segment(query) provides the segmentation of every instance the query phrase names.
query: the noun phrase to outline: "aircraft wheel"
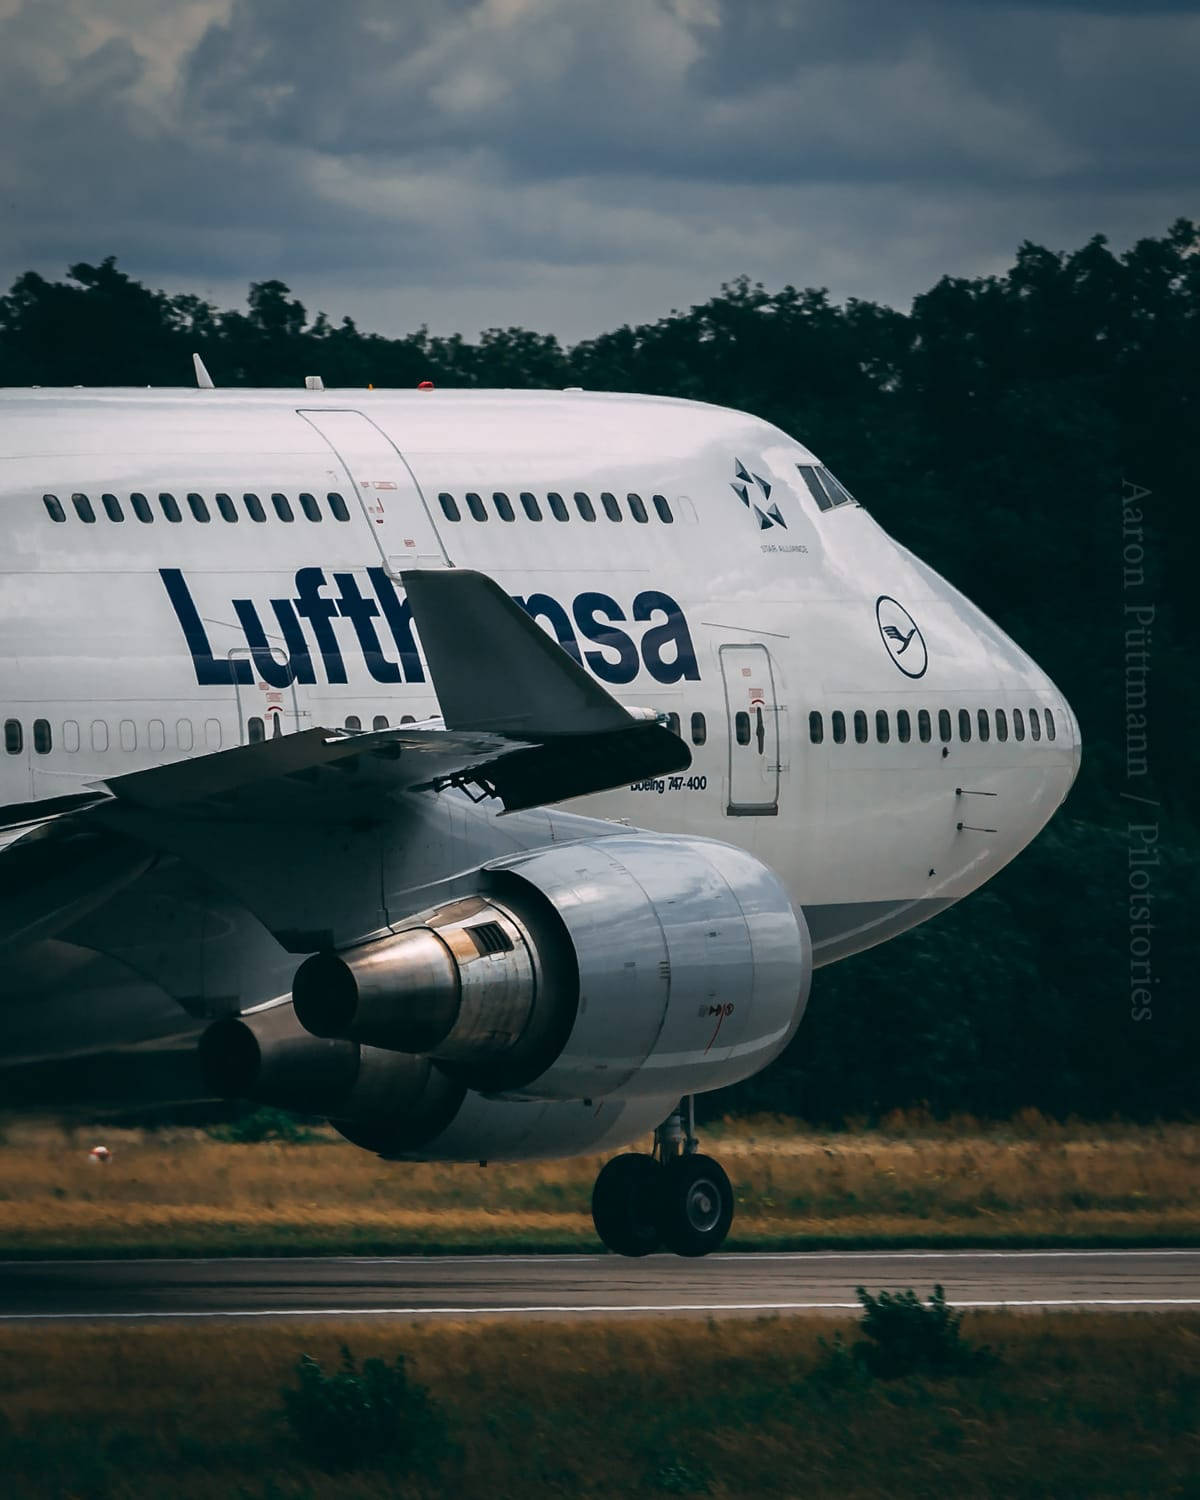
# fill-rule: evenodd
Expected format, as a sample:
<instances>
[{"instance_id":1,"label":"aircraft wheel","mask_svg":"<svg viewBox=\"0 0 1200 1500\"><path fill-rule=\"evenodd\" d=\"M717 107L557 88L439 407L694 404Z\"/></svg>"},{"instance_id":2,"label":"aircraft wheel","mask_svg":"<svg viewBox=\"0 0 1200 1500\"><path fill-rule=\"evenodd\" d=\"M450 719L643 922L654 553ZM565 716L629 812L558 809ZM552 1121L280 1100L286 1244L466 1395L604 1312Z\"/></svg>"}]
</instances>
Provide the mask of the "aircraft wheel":
<instances>
[{"instance_id":1,"label":"aircraft wheel","mask_svg":"<svg viewBox=\"0 0 1200 1500\"><path fill-rule=\"evenodd\" d=\"M663 1169L663 1176L658 1188L659 1226L662 1241L666 1248L681 1256L701 1257L718 1249L728 1234L734 1214L733 1190L725 1172L718 1162L703 1154L686 1154L668 1160Z\"/></svg>"},{"instance_id":2,"label":"aircraft wheel","mask_svg":"<svg viewBox=\"0 0 1200 1500\"><path fill-rule=\"evenodd\" d=\"M592 1195L592 1215L597 1234L608 1249L625 1256L638 1257L653 1253L659 1246L659 1210L664 1168L650 1155L627 1153L612 1159L603 1168L597 1178Z\"/></svg>"}]
</instances>

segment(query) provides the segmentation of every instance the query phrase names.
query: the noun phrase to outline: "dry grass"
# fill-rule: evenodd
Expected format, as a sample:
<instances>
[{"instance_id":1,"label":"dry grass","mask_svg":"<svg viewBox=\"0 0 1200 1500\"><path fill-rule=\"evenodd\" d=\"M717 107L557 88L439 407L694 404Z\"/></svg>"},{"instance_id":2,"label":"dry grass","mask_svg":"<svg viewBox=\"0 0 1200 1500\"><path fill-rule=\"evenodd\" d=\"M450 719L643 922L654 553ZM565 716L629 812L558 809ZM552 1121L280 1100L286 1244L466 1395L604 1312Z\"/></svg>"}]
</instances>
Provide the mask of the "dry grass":
<instances>
[{"instance_id":1,"label":"dry grass","mask_svg":"<svg viewBox=\"0 0 1200 1500\"><path fill-rule=\"evenodd\" d=\"M588 1197L600 1159L490 1167L386 1164L328 1134L309 1144L225 1145L197 1131L69 1130L20 1122L5 1132L0 1173L0 1253L197 1253L401 1250L409 1248L595 1248ZM889 1121L887 1131L804 1135L781 1121L740 1122L705 1132L705 1145L727 1165L739 1199L732 1246L804 1245L1197 1242L1200 1238L1200 1127L1057 1126L1032 1115L998 1130L962 1120L937 1127L911 1118ZM90 1164L86 1150L98 1138L114 1152L107 1167Z\"/></svg>"},{"instance_id":2,"label":"dry grass","mask_svg":"<svg viewBox=\"0 0 1200 1500\"><path fill-rule=\"evenodd\" d=\"M379 1500L386 1496L505 1497L705 1493L715 1496L896 1497L1196 1497L1200 1458L1200 1317L1060 1314L1033 1317L975 1314L963 1326L968 1337L1001 1346L1001 1364L982 1374L830 1387L812 1376L831 1325L823 1320L440 1324L414 1326L257 1324L105 1329L0 1328L0 1467L7 1496L178 1497ZM427 1387L445 1416L451 1446L437 1467L412 1475L397 1460L331 1478L302 1460L280 1417L279 1391L303 1351L331 1365L344 1339L359 1358L405 1353L412 1376Z\"/></svg>"}]
</instances>

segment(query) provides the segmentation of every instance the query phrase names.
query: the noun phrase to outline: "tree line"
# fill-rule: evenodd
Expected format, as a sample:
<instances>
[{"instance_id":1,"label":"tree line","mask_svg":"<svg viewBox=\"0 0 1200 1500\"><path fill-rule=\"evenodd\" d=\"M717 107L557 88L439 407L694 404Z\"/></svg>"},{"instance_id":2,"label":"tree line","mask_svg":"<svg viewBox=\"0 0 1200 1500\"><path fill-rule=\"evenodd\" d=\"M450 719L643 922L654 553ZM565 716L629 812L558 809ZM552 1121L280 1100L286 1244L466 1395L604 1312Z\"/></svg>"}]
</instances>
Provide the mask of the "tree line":
<instances>
[{"instance_id":1,"label":"tree line","mask_svg":"<svg viewBox=\"0 0 1200 1500\"><path fill-rule=\"evenodd\" d=\"M898 1106L999 1115L1029 1104L1057 1114L1156 1116L1195 1112L1200 948L1191 919L1200 907L1195 760L1200 737L1193 560L1200 535L1200 229L1182 220L1118 255L1100 235L1068 253L1025 242L1004 274L941 280L904 312L863 299L834 304L824 290L732 281L707 303L565 346L554 335L521 328L491 328L475 340L418 330L393 339L309 313L280 280L253 282L244 311L150 289L123 273L113 258L72 266L63 282L25 272L0 301L0 385L180 385L191 381L190 353L199 351L219 385L299 386L316 372L331 386L578 386L685 396L749 409L810 444L889 532L965 590L1050 672L1080 716L1084 766L1070 801L1032 848L979 893L915 932L817 974L808 1016L784 1059L762 1076L708 1101L708 1109L762 1108L824 1120L878 1116Z\"/></svg>"}]
</instances>

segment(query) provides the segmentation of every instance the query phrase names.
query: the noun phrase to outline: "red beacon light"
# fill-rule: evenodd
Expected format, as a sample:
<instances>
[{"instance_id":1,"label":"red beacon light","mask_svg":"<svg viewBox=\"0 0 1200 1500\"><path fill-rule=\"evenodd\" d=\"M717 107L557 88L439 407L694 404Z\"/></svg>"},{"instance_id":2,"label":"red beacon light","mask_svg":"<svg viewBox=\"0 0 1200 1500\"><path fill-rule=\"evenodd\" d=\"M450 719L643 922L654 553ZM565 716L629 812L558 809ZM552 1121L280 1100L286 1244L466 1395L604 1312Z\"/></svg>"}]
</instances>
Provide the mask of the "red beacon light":
<instances>
[{"instance_id":1,"label":"red beacon light","mask_svg":"<svg viewBox=\"0 0 1200 1500\"><path fill-rule=\"evenodd\" d=\"M431 380L426 379L419 382L417 389L424 392L432 391L435 389L434 384Z\"/></svg>"}]
</instances>

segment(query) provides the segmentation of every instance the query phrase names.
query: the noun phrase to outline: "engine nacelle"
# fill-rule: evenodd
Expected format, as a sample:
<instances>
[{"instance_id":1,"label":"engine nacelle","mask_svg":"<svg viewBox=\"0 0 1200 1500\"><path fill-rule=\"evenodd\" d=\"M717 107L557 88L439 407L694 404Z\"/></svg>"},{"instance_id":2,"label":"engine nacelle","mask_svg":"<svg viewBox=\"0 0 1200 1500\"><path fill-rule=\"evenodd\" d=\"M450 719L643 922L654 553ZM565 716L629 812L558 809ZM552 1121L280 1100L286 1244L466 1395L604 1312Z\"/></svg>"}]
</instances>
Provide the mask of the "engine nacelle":
<instances>
[{"instance_id":1,"label":"engine nacelle","mask_svg":"<svg viewBox=\"0 0 1200 1500\"><path fill-rule=\"evenodd\" d=\"M759 1070L783 1049L800 1021L811 980L811 946L805 924L775 874L745 851L710 840L628 833L545 848L495 862L480 871L479 894L423 914L398 933L342 954L317 954L300 966L293 991L297 1016L314 1035L427 1054L473 1091L531 1099L570 1100L611 1096L663 1098L725 1086Z\"/></svg>"}]
</instances>

